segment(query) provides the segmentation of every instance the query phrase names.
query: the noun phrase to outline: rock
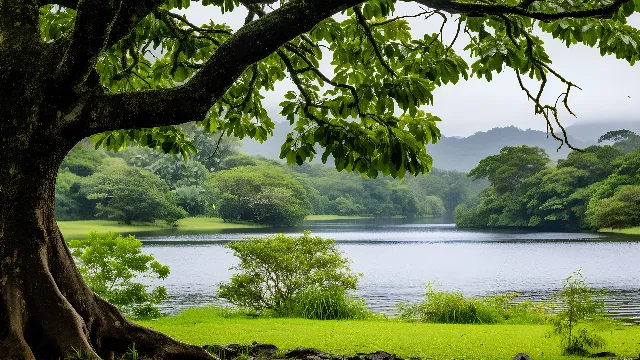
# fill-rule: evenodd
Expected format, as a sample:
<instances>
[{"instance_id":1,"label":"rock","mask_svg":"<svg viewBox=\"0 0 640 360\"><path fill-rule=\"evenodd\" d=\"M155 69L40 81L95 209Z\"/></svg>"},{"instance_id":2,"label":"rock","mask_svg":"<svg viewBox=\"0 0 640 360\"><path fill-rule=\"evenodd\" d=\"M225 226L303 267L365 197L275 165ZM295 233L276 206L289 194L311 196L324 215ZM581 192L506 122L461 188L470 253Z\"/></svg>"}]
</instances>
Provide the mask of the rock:
<instances>
[{"instance_id":1,"label":"rock","mask_svg":"<svg viewBox=\"0 0 640 360\"><path fill-rule=\"evenodd\" d=\"M606 352L602 352L596 353L591 355L591 357L602 357L615 358L616 356L616 354L611 352L605 351Z\"/></svg>"},{"instance_id":2,"label":"rock","mask_svg":"<svg viewBox=\"0 0 640 360\"><path fill-rule=\"evenodd\" d=\"M300 347L285 352L284 357L291 359L299 359L314 360L323 359L329 360L327 359L338 358L330 355L316 349Z\"/></svg>"},{"instance_id":3,"label":"rock","mask_svg":"<svg viewBox=\"0 0 640 360\"><path fill-rule=\"evenodd\" d=\"M253 342L251 346L249 346L249 352L248 350L249 355L256 357L267 358L272 358L275 354L279 352L279 350L275 345L269 344L264 344L256 342Z\"/></svg>"},{"instance_id":4,"label":"rock","mask_svg":"<svg viewBox=\"0 0 640 360\"><path fill-rule=\"evenodd\" d=\"M374 352L364 356L364 360L402 360L395 355L382 351L378 351Z\"/></svg>"},{"instance_id":5,"label":"rock","mask_svg":"<svg viewBox=\"0 0 640 360\"><path fill-rule=\"evenodd\" d=\"M526 354L522 353L517 353L519 354L516 354L513 360L532 360L531 357Z\"/></svg>"},{"instance_id":6,"label":"rock","mask_svg":"<svg viewBox=\"0 0 640 360\"><path fill-rule=\"evenodd\" d=\"M226 345L207 345L203 346L204 349L223 360L230 360L234 359L243 354L249 354L249 346L245 345L235 344L228 344Z\"/></svg>"}]
</instances>

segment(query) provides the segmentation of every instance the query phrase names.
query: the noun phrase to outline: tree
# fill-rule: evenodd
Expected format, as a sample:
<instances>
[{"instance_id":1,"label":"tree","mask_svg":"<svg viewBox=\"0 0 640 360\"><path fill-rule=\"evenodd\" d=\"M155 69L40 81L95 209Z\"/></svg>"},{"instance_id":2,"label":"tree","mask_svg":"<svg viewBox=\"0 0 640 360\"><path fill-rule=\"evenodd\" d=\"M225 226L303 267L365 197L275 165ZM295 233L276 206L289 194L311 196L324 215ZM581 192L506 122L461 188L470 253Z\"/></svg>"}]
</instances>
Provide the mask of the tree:
<instances>
[{"instance_id":1,"label":"tree","mask_svg":"<svg viewBox=\"0 0 640 360\"><path fill-rule=\"evenodd\" d=\"M624 185L617 188L614 195L611 197L600 199L594 198L588 203L586 214L588 223L597 229L604 228L620 228L638 226L640 225L640 185Z\"/></svg>"},{"instance_id":2,"label":"tree","mask_svg":"<svg viewBox=\"0 0 640 360\"><path fill-rule=\"evenodd\" d=\"M338 170L357 171L373 178L379 173L397 176L424 173L432 166L424 145L439 139L438 118L419 107L433 103L434 88L476 75L491 80L493 73L512 68L519 81L525 75L539 82L539 89L531 90L518 81L554 137L566 141L559 131L556 105L542 102L546 81L554 77L568 87L557 104L564 105L574 84L554 70L534 27L569 45L581 42L634 64L638 57L639 31L625 22L639 8L633 0L611 0L599 2L497 1L414 0L425 7L421 16L435 13L457 17L449 23L461 29L454 41L468 35L471 40L466 48L475 61L469 66L437 32L413 40L405 18L393 18L394 0L290 0L271 7L272 0L203 0L203 4L227 12L247 7L246 24L235 31L222 23L194 24L171 10L188 7L190 0L22 0L0 0L0 162L0 352L7 358L27 359L62 356L70 348L85 350L98 359L121 355L134 342L141 357L199 359L211 358L204 350L180 343L154 331L133 324L86 286L56 225L54 200L56 175L63 158L79 141L94 134L95 144L114 151L133 143L186 157L197 150L177 124L196 120L208 132L220 131L235 137L250 136L263 142L275 126L263 106L261 92L275 88L277 82L289 77L295 85L281 104L281 114L297 126L286 140L280 156L298 165L316 156L316 148L323 148L323 161L331 154ZM322 55L333 56L333 76L325 75L318 66ZM340 21L331 17L342 12Z\"/></svg>"},{"instance_id":3,"label":"tree","mask_svg":"<svg viewBox=\"0 0 640 360\"><path fill-rule=\"evenodd\" d=\"M604 141L614 141L613 147L627 153L633 152L640 147L640 137L635 132L628 130L624 129L620 130L610 131L601 136L598 140L598 144Z\"/></svg>"},{"instance_id":4,"label":"tree","mask_svg":"<svg viewBox=\"0 0 640 360\"><path fill-rule=\"evenodd\" d=\"M351 271L349 259L343 256L333 239L324 239L305 231L303 235L298 237L279 234L262 238L252 238L242 242L231 242L227 245L241 261L231 269L240 271L233 274L230 282L220 284L218 296L240 306L253 308L257 310L268 309L278 311L289 305L297 295L306 290L317 288L335 288L345 290L355 290L359 278Z\"/></svg>"},{"instance_id":5,"label":"tree","mask_svg":"<svg viewBox=\"0 0 640 360\"><path fill-rule=\"evenodd\" d=\"M481 160L477 166L469 172L469 176L475 179L487 178L498 194L503 194L510 191L515 191L523 182L528 177L542 170L551 161L542 148L524 146L507 146L501 149L500 154L489 156Z\"/></svg>"},{"instance_id":6,"label":"tree","mask_svg":"<svg viewBox=\"0 0 640 360\"><path fill-rule=\"evenodd\" d=\"M121 163L115 162L101 171L87 178L82 187L87 199L97 200L96 211L96 216L100 218L119 221L130 225L132 221L151 222L157 220L165 220L169 225L186 216L185 211L177 206L174 192L170 192L167 183L156 175L146 170L125 165L120 159Z\"/></svg>"},{"instance_id":7,"label":"tree","mask_svg":"<svg viewBox=\"0 0 640 360\"><path fill-rule=\"evenodd\" d=\"M275 225L283 225L288 226L300 223L309 212L310 207L304 187L288 173L278 167L262 165L263 166L248 166L235 168L214 173L207 185L212 195L212 201L219 215L226 221L247 221Z\"/></svg>"}]
</instances>

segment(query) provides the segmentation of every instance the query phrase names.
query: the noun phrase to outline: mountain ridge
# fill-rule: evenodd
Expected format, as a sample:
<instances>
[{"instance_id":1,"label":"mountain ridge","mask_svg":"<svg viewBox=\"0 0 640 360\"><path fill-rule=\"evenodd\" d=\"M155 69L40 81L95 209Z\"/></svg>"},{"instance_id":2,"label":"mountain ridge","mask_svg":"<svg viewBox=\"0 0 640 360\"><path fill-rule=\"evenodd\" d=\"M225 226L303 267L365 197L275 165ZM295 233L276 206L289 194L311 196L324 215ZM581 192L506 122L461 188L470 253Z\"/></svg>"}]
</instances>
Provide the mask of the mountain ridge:
<instances>
[{"instance_id":1,"label":"mountain ridge","mask_svg":"<svg viewBox=\"0 0 640 360\"><path fill-rule=\"evenodd\" d=\"M476 166L480 160L488 156L496 154L505 146L517 146L521 145L536 146L543 148L553 161L564 157L571 151L566 144L560 147L561 143L543 131L528 129L524 130L513 126L506 127L495 127L486 131L480 131L467 137L451 136L444 136L435 144L427 145L427 151L433 158L433 167L443 170L454 170L468 172ZM627 129L640 134L640 123L624 121L609 121L605 122L581 122L566 127L570 144L575 147L580 148L596 144L599 137L608 131L623 129ZM288 122L276 124L275 134L262 144L252 139L242 139L242 151L252 155L259 155L269 158L279 159L281 145L289 132L293 131L293 127Z\"/></svg>"}]
</instances>

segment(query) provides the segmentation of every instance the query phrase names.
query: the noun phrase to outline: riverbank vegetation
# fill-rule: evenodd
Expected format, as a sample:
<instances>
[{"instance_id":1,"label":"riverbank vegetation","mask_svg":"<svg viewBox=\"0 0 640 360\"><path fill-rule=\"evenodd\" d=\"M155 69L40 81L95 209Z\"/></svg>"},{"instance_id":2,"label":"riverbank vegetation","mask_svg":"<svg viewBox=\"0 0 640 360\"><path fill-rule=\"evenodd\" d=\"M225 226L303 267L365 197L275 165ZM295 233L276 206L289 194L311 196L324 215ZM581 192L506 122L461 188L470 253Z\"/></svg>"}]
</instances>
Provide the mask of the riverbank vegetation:
<instances>
[{"instance_id":1,"label":"riverbank vegetation","mask_svg":"<svg viewBox=\"0 0 640 360\"><path fill-rule=\"evenodd\" d=\"M292 349L300 346L313 347L330 353L341 354L366 353L383 350L405 358L418 357L425 359L438 359L511 360L518 352L526 353L536 360L577 359L582 358L577 356L562 356L557 338L547 336L552 329L551 325L524 325L440 324L407 322L389 319L349 320L314 320L283 318L258 318L240 313L227 311L214 307L188 309L176 316L166 317L151 321L140 321L142 325L151 327L182 341L198 345L236 343L249 344L255 341L272 344L282 349ZM639 351L640 326L611 325L597 333L605 339L607 345L599 351L609 351L622 358L636 357Z\"/></svg>"},{"instance_id":2,"label":"riverbank vegetation","mask_svg":"<svg viewBox=\"0 0 640 360\"><path fill-rule=\"evenodd\" d=\"M160 154L150 149L131 147L115 153L90 149L91 145L85 142L78 144L68 155L59 170L56 191L57 217L59 221L88 220L109 220L125 224L153 224L161 228L165 227L159 221L171 226L181 226L180 219L187 217L218 217L229 223L246 222L278 226L299 224L309 214L357 217L433 217L452 216L456 205L469 202L486 186L486 182L473 182L463 172L434 170L424 176L399 180L388 178L371 179L318 164L289 167L281 162L239 153L237 141L202 134L195 131L190 124L183 127L191 140L213 148L217 147L217 139L221 139L220 151L199 153L185 162L183 158L168 154Z\"/></svg>"},{"instance_id":3,"label":"riverbank vegetation","mask_svg":"<svg viewBox=\"0 0 640 360\"><path fill-rule=\"evenodd\" d=\"M601 137L599 141L614 141L612 145L591 146L581 151L573 151L564 159L558 160L557 164L551 164L548 155L540 148L524 146L516 147L504 147L499 154L485 158L468 174L475 179L488 179L490 186L481 192L478 203L473 206L461 205L456 208L455 222L460 227L509 227L539 229L579 229L626 228L640 225L640 149L640 136L630 131L623 130L609 132Z\"/></svg>"},{"instance_id":4,"label":"riverbank vegetation","mask_svg":"<svg viewBox=\"0 0 640 360\"><path fill-rule=\"evenodd\" d=\"M156 234L160 232L190 233L197 233L216 232L233 229L246 229L260 227L260 225L244 223L228 223L219 218L197 217L187 217L177 221L175 226L171 226L161 221L156 221L151 223L135 222L129 225L110 220L90 220L58 221L58 225L64 237L69 240L80 239L85 239L90 231L106 232L110 231L121 234L126 235L130 234L140 236Z\"/></svg>"}]
</instances>

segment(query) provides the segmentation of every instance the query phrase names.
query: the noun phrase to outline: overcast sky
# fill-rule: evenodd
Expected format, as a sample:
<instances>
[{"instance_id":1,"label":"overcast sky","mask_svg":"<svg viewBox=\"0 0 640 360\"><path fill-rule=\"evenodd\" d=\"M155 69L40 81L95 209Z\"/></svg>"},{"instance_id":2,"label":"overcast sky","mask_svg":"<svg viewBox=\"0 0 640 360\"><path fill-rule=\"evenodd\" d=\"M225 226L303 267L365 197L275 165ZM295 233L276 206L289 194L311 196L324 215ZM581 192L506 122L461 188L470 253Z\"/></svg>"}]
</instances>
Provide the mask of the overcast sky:
<instances>
[{"instance_id":1,"label":"overcast sky","mask_svg":"<svg viewBox=\"0 0 640 360\"><path fill-rule=\"evenodd\" d=\"M575 45L570 48L546 35L541 34L556 71L582 88L582 90L571 89L570 105L578 117L563 113L561 119L565 125L581 122L616 120L640 121L640 65L630 66L626 61L610 56L601 57L598 50L581 45ZM498 126L514 125L524 129L545 130L544 118L533 114L533 105L520 89L513 71L508 70L496 75L491 83L475 78L437 89L434 94L435 105L424 109L443 119L440 128L445 136L466 136ZM246 12L239 11L223 16L212 6L203 7L198 3L192 3L191 7L183 11L190 20L198 24L207 23L213 18L216 23L225 22L236 30L242 25ZM282 83L275 94L267 94L265 105L274 120L278 120L279 104L282 100L282 94L294 86ZM411 20L411 26L416 37L437 31L441 23L434 17L427 21L420 19ZM398 2L396 15L400 15L421 12L415 4ZM550 83L546 90L549 99L554 99L566 89L558 83ZM466 58L462 51L465 44L465 37L461 37L455 47L460 55ZM450 21L451 26L445 31L445 35L451 36L455 30L454 21ZM636 16L631 23L640 28L640 19Z\"/></svg>"}]
</instances>

